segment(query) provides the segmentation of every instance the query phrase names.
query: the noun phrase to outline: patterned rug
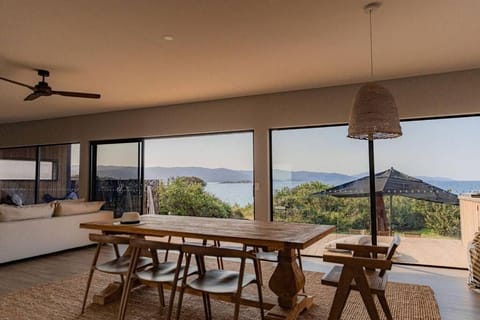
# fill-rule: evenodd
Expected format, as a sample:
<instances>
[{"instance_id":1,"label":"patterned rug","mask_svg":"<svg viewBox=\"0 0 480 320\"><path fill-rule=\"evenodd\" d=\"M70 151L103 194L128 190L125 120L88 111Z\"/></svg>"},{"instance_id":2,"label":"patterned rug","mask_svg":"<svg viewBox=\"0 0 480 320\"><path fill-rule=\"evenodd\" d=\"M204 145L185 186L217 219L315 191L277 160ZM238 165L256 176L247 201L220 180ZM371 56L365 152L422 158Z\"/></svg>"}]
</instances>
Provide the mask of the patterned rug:
<instances>
[{"instance_id":1,"label":"patterned rug","mask_svg":"<svg viewBox=\"0 0 480 320\"><path fill-rule=\"evenodd\" d=\"M80 315L81 306L87 278L87 274L81 274L68 279L28 289L23 289L0 297L0 320L25 320L66 319L91 320L95 319L116 320L119 303L113 303L103 306L92 304L90 296L85 314ZM431 288L427 286L389 282L386 294L394 319L440 319L438 306ZM129 300L126 320L138 320L165 319L166 308L160 308L157 289L141 286L133 291ZM321 285L321 273L306 271L306 287L307 293L315 295L313 307L300 315L299 320L314 320L327 319L330 308L336 288ZM357 292L351 292L341 319L369 320L369 318L360 296ZM182 307L180 319L204 319L202 299L198 296L186 295ZM212 300L212 307L213 319L233 319L233 304ZM94 276L90 293L95 293L105 288L107 284L119 278L97 272ZM241 306L240 311L240 320L260 319L259 309ZM252 285L246 289L244 293L255 297L256 287ZM274 296L268 288L264 288L264 296L273 300ZM273 268L264 267L265 276L267 280ZM383 313L377 299L375 298L380 315L384 318ZM165 296L167 303L169 290L165 290Z\"/></svg>"}]
</instances>

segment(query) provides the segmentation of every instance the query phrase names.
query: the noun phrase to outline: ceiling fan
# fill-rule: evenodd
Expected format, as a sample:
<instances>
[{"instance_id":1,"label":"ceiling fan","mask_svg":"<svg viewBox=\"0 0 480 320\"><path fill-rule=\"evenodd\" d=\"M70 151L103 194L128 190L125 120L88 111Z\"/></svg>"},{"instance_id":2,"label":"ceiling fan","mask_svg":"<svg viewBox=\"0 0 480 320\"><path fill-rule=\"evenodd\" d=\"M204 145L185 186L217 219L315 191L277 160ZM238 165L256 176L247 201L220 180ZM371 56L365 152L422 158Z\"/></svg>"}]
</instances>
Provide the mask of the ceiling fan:
<instances>
[{"instance_id":1,"label":"ceiling fan","mask_svg":"<svg viewBox=\"0 0 480 320\"><path fill-rule=\"evenodd\" d=\"M39 76L43 79L34 86L32 86L19 82L2 77L0 77L0 80L2 80L18 85L28 88L34 92L30 94L23 100L27 101L31 101L43 96L59 95L64 96L83 98L99 99L101 96L100 94L92 93L75 92L67 91L57 91L52 89L45 80L45 77L47 77L51 74L46 70L37 70Z\"/></svg>"}]
</instances>

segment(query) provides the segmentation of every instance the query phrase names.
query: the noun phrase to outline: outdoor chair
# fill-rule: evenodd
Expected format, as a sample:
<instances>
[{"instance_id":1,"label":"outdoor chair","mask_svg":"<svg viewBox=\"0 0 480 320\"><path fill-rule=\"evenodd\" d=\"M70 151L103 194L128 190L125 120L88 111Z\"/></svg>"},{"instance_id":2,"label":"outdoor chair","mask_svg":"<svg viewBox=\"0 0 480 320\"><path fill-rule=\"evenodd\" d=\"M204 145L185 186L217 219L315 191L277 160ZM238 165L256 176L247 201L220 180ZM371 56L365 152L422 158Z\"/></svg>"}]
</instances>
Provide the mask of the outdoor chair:
<instances>
[{"instance_id":1,"label":"outdoor chair","mask_svg":"<svg viewBox=\"0 0 480 320\"><path fill-rule=\"evenodd\" d=\"M83 301L81 313L84 313L87 298L94 272L98 271L111 274L118 274L120 277L122 285L125 285L124 277L128 272L131 258L128 254L120 255L118 245L122 244L126 245L130 245L130 238L125 236L93 234L89 234L90 241L97 242L97 246L91 266L87 282L87 285ZM115 258L104 263L97 265L99 255L102 248L107 244L112 245L114 250ZM136 267L138 268L142 268L147 266L153 262L150 258L143 257L138 260Z\"/></svg>"},{"instance_id":2,"label":"outdoor chair","mask_svg":"<svg viewBox=\"0 0 480 320\"><path fill-rule=\"evenodd\" d=\"M388 279L386 271L391 269L393 256L400 243L400 239L397 234L393 239L389 247L384 246L362 245L356 245L340 243L337 244L337 249L348 250L352 251L352 256L338 255L323 255L323 261L341 264L344 266L336 266L322 278L322 284L337 287L328 320L340 319L348 297L351 290L359 291L370 318L374 320L379 319L379 315L374 302L373 295L377 295L379 301L387 319L393 319L385 295L385 290ZM385 258L377 258L377 254L384 254Z\"/></svg>"},{"instance_id":3,"label":"outdoor chair","mask_svg":"<svg viewBox=\"0 0 480 320\"><path fill-rule=\"evenodd\" d=\"M229 297L231 301L235 303L235 309L233 319L237 320L239 315L240 302L242 294L242 289L250 284L255 283L257 287L261 319L264 319L263 300L262 291L259 279L258 263L255 263L256 257L255 255L245 250L235 250L216 247L209 247L184 245L183 250L186 255L186 265L179 295L177 318L178 320L180 316L183 296L186 289L193 290L202 294L204 305L205 317L207 320L212 318L210 299L210 295L217 295ZM204 263L204 256L219 258L233 258L240 259L239 271L235 271L211 268L207 268ZM199 258L202 261L198 277L192 281L188 283L186 277L189 271L192 254ZM245 267L247 258L254 261L253 265L256 274L245 273Z\"/></svg>"},{"instance_id":4,"label":"outdoor chair","mask_svg":"<svg viewBox=\"0 0 480 320\"><path fill-rule=\"evenodd\" d=\"M125 317L128 300L134 281L137 280L142 284L155 287L158 289L159 298L161 307L165 307L164 289L163 285L168 284L171 286L170 299L169 299L167 319L171 318L177 285L182 276L187 276L197 272L197 268L193 267L189 268L188 273L184 274L184 267L182 263L184 256L181 244L176 244L168 242L163 242L140 239L132 239L129 244L133 250L132 257L132 263L128 274L127 283L122 294L119 320L123 320ZM137 265L142 259L141 254L148 251L152 257L153 265L140 270L137 269ZM160 262L157 254L157 250L164 250L165 252L176 253L176 261L164 261Z\"/></svg>"}]
</instances>

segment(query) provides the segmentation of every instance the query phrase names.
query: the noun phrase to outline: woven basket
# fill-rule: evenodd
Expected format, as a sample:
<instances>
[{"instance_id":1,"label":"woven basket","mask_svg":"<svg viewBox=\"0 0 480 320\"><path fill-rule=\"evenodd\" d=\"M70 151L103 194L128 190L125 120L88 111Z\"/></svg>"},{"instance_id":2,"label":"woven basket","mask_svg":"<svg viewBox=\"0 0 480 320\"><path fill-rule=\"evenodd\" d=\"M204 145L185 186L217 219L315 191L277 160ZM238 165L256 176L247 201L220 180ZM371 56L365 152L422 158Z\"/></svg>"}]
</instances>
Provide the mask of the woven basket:
<instances>
[{"instance_id":1,"label":"woven basket","mask_svg":"<svg viewBox=\"0 0 480 320\"><path fill-rule=\"evenodd\" d=\"M477 232L468 247L469 257L469 274L467 282L468 286L476 291L480 293L480 232Z\"/></svg>"}]
</instances>

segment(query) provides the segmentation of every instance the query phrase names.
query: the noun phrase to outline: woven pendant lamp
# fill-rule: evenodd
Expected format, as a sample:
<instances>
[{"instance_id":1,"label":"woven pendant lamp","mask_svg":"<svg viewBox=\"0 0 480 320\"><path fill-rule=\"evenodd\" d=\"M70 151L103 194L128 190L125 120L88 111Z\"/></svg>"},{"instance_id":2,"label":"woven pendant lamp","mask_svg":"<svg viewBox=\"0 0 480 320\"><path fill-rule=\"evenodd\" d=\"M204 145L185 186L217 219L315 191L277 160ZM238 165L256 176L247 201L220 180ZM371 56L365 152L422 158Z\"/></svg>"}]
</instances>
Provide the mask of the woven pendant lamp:
<instances>
[{"instance_id":1,"label":"woven pendant lamp","mask_svg":"<svg viewBox=\"0 0 480 320\"><path fill-rule=\"evenodd\" d=\"M387 89L375 82L371 82L363 85L359 90L356 95L350 116L348 131L348 137L359 139L385 139L398 137L402 135L397 108L392 94Z\"/></svg>"},{"instance_id":2,"label":"woven pendant lamp","mask_svg":"<svg viewBox=\"0 0 480 320\"><path fill-rule=\"evenodd\" d=\"M370 82L361 86L356 95L353 106L351 110L348 129L348 137L358 139L368 140L369 150L369 164L370 198L371 220L370 225L373 245L377 245L377 225L376 202L375 174L374 161L374 148L373 139L380 139L396 138L402 135L397 108L392 94L386 88L375 82ZM366 5L363 9L369 14L370 22L370 45L371 77L373 80L373 52L372 29L372 11L379 8L382 4L379 2L373 2Z\"/></svg>"}]
</instances>

